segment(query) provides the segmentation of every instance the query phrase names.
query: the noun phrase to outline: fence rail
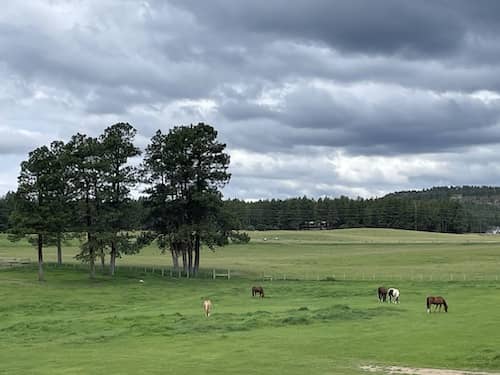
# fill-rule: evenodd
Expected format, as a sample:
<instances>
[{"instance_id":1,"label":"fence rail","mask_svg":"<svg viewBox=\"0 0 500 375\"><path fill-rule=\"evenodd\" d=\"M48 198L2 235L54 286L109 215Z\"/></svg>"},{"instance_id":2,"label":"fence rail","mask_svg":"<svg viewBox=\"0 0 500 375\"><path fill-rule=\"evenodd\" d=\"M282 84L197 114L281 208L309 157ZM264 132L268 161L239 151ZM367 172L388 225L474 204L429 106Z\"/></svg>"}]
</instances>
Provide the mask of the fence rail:
<instances>
[{"instance_id":1,"label":"fence rail","mask_svg":"<svg viewBox=\"0 0 500 375\"><path fill-rule=\"evenodd\" d=\"M408 281L420 282L439 281L443 282L474 281L500 281L500 273L476 273L444 272L440 273L430 272L426 273L420 271L401 273L371 273L354 271L323 273L306 272L302 273L260 272L247 272L239 270L227 269L201 268L195 278L200 279L218 279L223 278L229 280L233 278L267 281L271 282L276 281L368 281L385 282ZM139 276L144 277L148 275L173 279L189 278L194 277L181 269L175 270L171 267L165 267L146 265L117 265L115 271L118 276ZM37 263L25 258L0 258L0 268L10 268L31 266L36 269ZM45 267L49 269L71 269L88 272L88 264L76 263L65 263L60 265L55 262L46 262ZM108 274L108 265L103 270L100 265L96 265L96 273Z\"/></svg>"},{"instance_id":2,"label":"fence rail","mask_svg":"<svg viewBox=\"0 0 500 375\"><path fill-rule=\"evenodd\" d=\"M22 266L31 265L31 259L29 258L0 258L0 267L17 267Z\"/></svg>"}]
</instances>

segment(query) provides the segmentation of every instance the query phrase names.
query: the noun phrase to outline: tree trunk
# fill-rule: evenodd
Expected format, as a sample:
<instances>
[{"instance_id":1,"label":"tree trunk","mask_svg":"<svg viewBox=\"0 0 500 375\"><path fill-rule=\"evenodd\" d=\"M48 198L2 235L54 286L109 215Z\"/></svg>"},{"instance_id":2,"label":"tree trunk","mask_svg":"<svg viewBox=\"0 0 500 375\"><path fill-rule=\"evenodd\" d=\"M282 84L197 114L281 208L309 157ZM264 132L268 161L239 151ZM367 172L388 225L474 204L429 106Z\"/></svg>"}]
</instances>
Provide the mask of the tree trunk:
<instances>
[{"instance_id":1,"label":"tree trunk","mask_svg":"<svg viewBox=\"0 0 500 375\"><path fill-rule=\"evenodd\" d=\"M43 239L42 234L38 234L38 280L40 281L44 281L43 259Z\"/></svg>"},{"instance_id":2,"label":"tree trunk","mask_svg":"<svg viewBox=\"0 0 500 375\"><path fill-rule=\"evenodd\" d=\"M88 234L89 250L89 258L90 274L90 278L93 279L95 278L95 256L94 245L92 241L92 236L89 232Z\"/></svg>"},{"instance_id":3,"label":"tree trunk","mask_svg":"<svg viewBox=\"0 0 500 375\"><path fill-rule=\"evenodd\" d=\"M174 272L177 272L179 268L178 255L177 251L176 250L172 248L171 250L173 266L174 270Z\"/></svg>"},{"instance_id":4,"label":"tree trunk","mask_svg":"<svg viewBox=\"0 0 500 375\"><path fill-rule=\"evenodd\" d=\"M186 251L187 249L188 255L188 275L191 276L193 275L193 251L192 246L188 245Z\"/></svg>"},{"instance_id":5,"label":"tree trunk","mask_svg":"<svg viewBox=\"0 0 500 375\"><path fill-rule=\"evenodd\" d=\"M117 253L116 252L116 245L114 241L111 244L110 263L110 275L113 276L114 276L115 272L116 258Z\"/></svg>"},{"instance_id":6,"label":"tree trunk","mask_svg":"<svg viewBox=\"0 0 500 375\"><path fill-rule=\"evenodd\" d=\"M93 251L91 251L90 255L91 257L89 262L90 268L90 278L93 279L95 278L95 260L93 255Z\"/></svg>"},{"instance_id":7,"label":"tree trunk","mask_svg":"<svg viewBox=\"0 0 500 375\"><path fill-rule=\"evenodd\" d=\"M62 265L62 252L61 239L61 235L62 234L58 233L57 238L57 261L58 265Z\"/></svg>"},{"instance_id":8,"label":"tree trunk","mask_svg":"<svg viewBox=\"0 0 500 375\"><path fill-rule=\"evenodd\" d=\"M186 250L183 245L183 248L181 249L182 253L182 257L183 269L184 273L187 273L188 266L187 263L187 257Z\"/></svg>"},{"instance_id":9,"label":"tree trunk","mask_svg":"<svg viewBox=\"0 0 500 375\"><path fill-rule=\"evenodd\" d=\"M104 274L105 270L105 253L103 252L101 252L100 255L101 261L101 265L102 271Z\"/></svg>"},{"instance_id":10,"label":"tree trunk","mask_svg":"<svg viewBox=\"0 0 500 375\"><path fill-rule=\"evenodd\" d=\"M197 274L199 270L200 254L200 238L199 234L196 234L195 239L194 249L195 253L194 265L193 272L194 275L198 275Z\"/></svg>"}]
</instances>

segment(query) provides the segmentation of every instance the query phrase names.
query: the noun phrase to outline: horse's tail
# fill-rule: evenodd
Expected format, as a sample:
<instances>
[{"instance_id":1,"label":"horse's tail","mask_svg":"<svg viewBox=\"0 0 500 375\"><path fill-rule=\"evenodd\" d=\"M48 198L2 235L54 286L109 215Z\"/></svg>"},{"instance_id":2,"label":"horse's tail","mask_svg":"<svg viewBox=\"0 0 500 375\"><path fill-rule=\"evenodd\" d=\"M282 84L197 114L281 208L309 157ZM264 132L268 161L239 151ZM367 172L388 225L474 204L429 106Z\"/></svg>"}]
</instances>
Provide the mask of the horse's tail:
<instances>
[{"instance_id":1,"label":"horse's tail","mask_svg":"<svg viewBox=\"0 0 500 375\"><path fill-rule=\"evenodd\" d=\"M448 310L448 306L445 299L443 297L443 303L445 310L446 313Z\"/></svg>"},{"instance_id":2,"label":"horse's tail","mask_svg":"<svg viewBox=\"0 0 500 375\"><path fill-rule=\"evenodd\" d=\"M431 298L432 297L427 297L426 300L427 312L430 312L430 308L431 302L430 304Z\"/></svg>"}]
</instances>

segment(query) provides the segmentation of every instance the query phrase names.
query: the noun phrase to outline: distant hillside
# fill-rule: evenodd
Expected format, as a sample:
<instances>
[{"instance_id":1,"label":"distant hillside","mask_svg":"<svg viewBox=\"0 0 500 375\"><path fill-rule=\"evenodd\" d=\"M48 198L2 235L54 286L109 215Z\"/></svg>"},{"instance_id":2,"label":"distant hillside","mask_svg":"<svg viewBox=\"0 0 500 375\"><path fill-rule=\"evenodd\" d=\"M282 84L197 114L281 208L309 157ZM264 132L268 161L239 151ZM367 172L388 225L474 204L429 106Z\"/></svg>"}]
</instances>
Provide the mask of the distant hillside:
<instances>
[{"instance_id":1,"label":"distant hillside","mask_svg":"<svg viewBox=\"0 0 500 375\"><path fill-rule=\"evenodd\" d=\"M426 199L455 199L462 202L469 202L491 204L500 206L500 187L482 186L463 186L459 187L449 186L444 186L442 187L435 187L418 191L405 191L388 194L386 197L400 197L419 200Z\"/></svg>"},{"instance_id":2,"label":"distant hillside","mask_svg":"<svg viewBox=\"0 0 500 375\"><path fill-rule=\"evenodd\" d=\"M419 201L442 199L458 202L463 207L467 221L472 224L469 231L480 232L485 232L489 230L494 230L500 226L500 187L484 186L451 186L449 187L445 186L443 187L435 187L419 191L406 191L388 194L386 197L395 197Z\"/></svg>"}]
</instances>

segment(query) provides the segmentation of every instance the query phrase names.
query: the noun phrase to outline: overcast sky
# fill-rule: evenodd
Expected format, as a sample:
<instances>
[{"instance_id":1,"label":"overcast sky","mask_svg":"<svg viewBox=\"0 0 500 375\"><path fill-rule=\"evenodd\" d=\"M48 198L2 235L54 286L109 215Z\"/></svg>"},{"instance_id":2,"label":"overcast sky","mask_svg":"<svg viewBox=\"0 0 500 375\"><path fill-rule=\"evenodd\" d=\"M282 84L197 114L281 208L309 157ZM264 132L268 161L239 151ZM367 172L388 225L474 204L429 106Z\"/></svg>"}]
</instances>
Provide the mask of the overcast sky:
<instances>
[{"instance_id":1,"label":"overcast sky","mask_svg":"<svg viewBox=\"0 0 500 375\"><path fill-rule=\"evenodd\" d=\"M129 122L138 129L137 145L144 148L157 128L166 131L174 125L206 122L216 127L231 156L232 180L224 191L226 196L246 199L331 196L372 197L395 191L426 188L437 185L500 185L500 1L328 0L188 0L154 1L111 0L61 1L4 0L0 14L0 195L15 188L20 163L31 149L57 139L66 140L77 131L97 136L104 128L117 122Z\"/></svg>"}]
</instances>

